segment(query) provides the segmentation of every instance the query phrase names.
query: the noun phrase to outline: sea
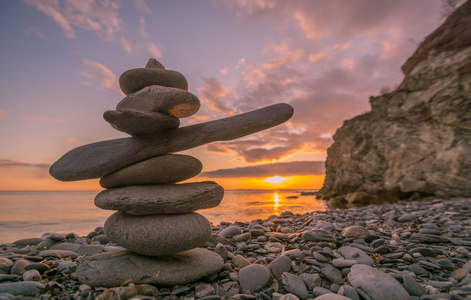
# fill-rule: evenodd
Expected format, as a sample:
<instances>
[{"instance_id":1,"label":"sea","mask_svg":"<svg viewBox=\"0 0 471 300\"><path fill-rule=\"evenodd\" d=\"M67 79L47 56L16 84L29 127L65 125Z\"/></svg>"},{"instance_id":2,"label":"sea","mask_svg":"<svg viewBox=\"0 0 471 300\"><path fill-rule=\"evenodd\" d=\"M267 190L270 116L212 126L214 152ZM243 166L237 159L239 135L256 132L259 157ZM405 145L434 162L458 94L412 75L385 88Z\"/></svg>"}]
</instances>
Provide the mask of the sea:
<instances>
[{"instance_id":1,"label":"sea","mask_svg":"<svg viewBox=\"0 0 471 300\"><path fill-rule=\"evenodd\" d=\"M103 226L105 221L113 212L97 208L94 204L94 198L99 191L0 191L0 244L12 242L19 239L35 237L40 237L45 233L74 233L80 236L85 236L99 226ZM295 213L302 213L327 210L326 201L316 199L314 195L301 195L301 192L311 193L318 190L226 190L221 204L217 207L197 211L208 219L214 225L226 222L234 223L236 221L245 222L260 219L265 219L272 215L280 215L281 212L288 211Z\"/></svg>"}]
</instances>

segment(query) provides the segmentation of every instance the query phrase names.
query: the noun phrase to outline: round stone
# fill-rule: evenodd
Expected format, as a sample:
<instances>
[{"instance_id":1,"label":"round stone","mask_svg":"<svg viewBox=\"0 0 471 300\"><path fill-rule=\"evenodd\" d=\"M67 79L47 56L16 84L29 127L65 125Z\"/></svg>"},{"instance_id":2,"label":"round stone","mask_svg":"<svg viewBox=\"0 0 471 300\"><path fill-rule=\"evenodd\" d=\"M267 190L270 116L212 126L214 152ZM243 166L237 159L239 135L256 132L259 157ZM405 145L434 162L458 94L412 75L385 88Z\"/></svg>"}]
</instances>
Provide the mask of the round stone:
<instances>
[{"instance_id":1,"label":"round stone","mask_svg":"<svg viewBox=\"0 0 471 300\"><path fill-rule=\"evenodd\" d=\"M281 274L285 272L289 272L291 269L292 264L291 259L287 256L282 255L278 257L268 264L268 269L273 276L279 281L281 280Z\"/></svg>"},{"instance_id":2,"label":"round stone","mask_svg":"<svg viewBox=\"0 0 471 300\"><path fill-rule=\"evenodd\" d=\"M350 300L352 299L341 295L331 293L327 293L329 294L326 294L319 296L314 299L318 300Z\"/></svg>"},{"instance_id":3,"label":"round stone","mask_svg":"<svg viewBox=\"0 0 471 300\"><path fill-rule=\"evenodd\" d=\"M176 88L184 90L188 90L188 83L185 77L180 73L176 71L154 68L137 68L126 71L121 75L119 79L119 83L120 87L124 94L129 95L127 94L133 93L140 90L145 87L154 85L158 85Z\"/></svg>"},{"instance_id":4,"label":"round stone","mask_svg":"<svg viewBox=\"0 0 471 300\"><path fill-rule=\"evenodd\" d=\"M158 112L174 116L178 118L183 118L192 116L200 109L200 102L198 98L190 92L180 89L156 85L155 85L145 87L134 93L129 94L118 103L116 109L119 110L127 109L132 110L148 112Z\"/></svg>"},{"instance_id":5,"label":"round stone","mask_svg":"<svg viewBox=\"0 0 471 300\"><path fill-rule=\"evenodd\" d=\"M286 272L285 272L283 273L282 274L282 281L283 285L287 291L294 294L300 298L300 299L304 299L308 298L308 291L305 284L303 279L300 276Z\"/></svg>"},{"instance_id":6,"label":"round stone","mask_svg":"<svg viewBox=\"0 0 471 300\"><path fill-rule=\"evenodd\" d=\"M176 285L182 285L193 282L217 272L222 268L224 263L221 257L217 254L208 250L200 248L190 250L166 256L153 257L140 255L126 250L114 251L85 257L76 269L77 276L81 283L94 287L114 287L119 286L124 282L130 281L135 284Z\"/></svg>"},{"instance_id":7,"label":"round stone","mask_svg":"<svg viewBox=\"0 0 471 300\"><path fill-rule=\"evenodd\" d=\"M100 185L105 188L110 188L122 186L137 185L159 184L166 183L174 183L191 178L199 174L203 167L201 162L197 159L191 156L178 154L169 154L151 158L134 164L104 176L100 181Z\"/></svg>"},{"instance_id":8,"label":"round stone","mask_svg":"<svg viewBox=\"0 0 471 300\"><path fill-rule=\"evenodd\" d=\"M346 246L339 248L338 251L345 259L349 260L353 260L357 261L358 264L373 265L374 261L367 253L360 249L353 247L349 246Z\"/></svg>"},{"instance_id":9,"label":"round stone","mask_svg":"<svg viewBox=\"0 0 471 300\"><path fill-rule=\"evenodd\" d=\"M239 281L242 292L248 291L253 292L259 288L263 288L266 284L267 285L270 279L270 275L268 269L264 266L256 264L252 264L242 268L239 272Z\"/></svg>"},{"instance_id":10,"label":"round stone","mask_svg":"<svg viewBox=\"0 0 471 300\"><path fill-rule=\"evenodd\" d=\"M170 215L154 215L136 216L122 212L116 212L107 219L104 226L105 235L112 241L123 247L139 254L152 256L167 255L187 250L201 246L209 239L211 232L211 227L209 221L203 216L197 213L178 214Z\"/></svg>"},{"instance_id":11,"label":"round stone","mask_svg":"<svg viewBox=\"0 0 471 300\"><path fill-rule=\"evenodd\" d=\"M235 226L228 226L219 233L219 235L225 238L231 238L242 233L241 229L239 227Z\"/></svg>"},{"instance_id":12,"label":"round stone","mask_svg":"<svg viewBox=\"0 0 471 300\"><path fill-rule=\"evenodd\" d=\"M156 134L168 130L178 128L180 124L180 121L177 117L157 112L145 112L126 109L120 110L111 110L105 111L103 118L114 128L122 132L128 133L133 136L140 136Z\"/></svg>"},{"instance_id":13,"label":"round stone","mask_svg":"<svg viewBox=\"0 0 471 300\"><path fill-rule=\"evenodd\" d=\"M341 235L347 238L366 239L370 236L370 235L369 231L365 228L361 226L350 226L343 229Z\"/></svg>"},{"instance_id":14,"label":"round stone","mask_svg":"<svg viewBox=\"0 0 471 300\"><path fill-rule=\"evenodd\" d=\"M391 276L379 270L367 265L359 264L353 265L347 279L363 298L368 299L397 300L409 300L410 296L401 284Z\"/></svg>"},{"instance_id":15,"label":"round stone","mask_svg":"<svg viewBox=\"0 0 471 300\"><path fill-rule=\"evenodd\" d=\"M145 185L136 185L110 189L102 191L96 196L95 201L96 206L103 209L123 211L133 215L168 214L176 214L192 212L201 209L215 207L219 205L224 195L224 189L216 183L211 181L204 182L177 184Z\"/></svg>"}]
</instances>

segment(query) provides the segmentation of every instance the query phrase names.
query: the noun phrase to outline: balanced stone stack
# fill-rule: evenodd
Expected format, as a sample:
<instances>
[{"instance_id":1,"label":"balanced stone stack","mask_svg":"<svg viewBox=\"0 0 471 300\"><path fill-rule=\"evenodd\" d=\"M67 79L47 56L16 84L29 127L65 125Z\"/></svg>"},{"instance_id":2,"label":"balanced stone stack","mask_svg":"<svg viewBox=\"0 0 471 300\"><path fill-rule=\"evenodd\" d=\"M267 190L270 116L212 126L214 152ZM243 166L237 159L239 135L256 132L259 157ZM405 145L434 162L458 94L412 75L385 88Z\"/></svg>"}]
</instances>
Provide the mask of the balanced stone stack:
<instances>
[{"instance_id":1,"label":"balanced stone stack","mask_svg":"<svg viewBox=\"0 0 471 300\"><path fill-rule=\"evenodd\" d=\"M172 285L189 283L216 272L223 266L222 258L211 251L197 247L204 245L211 235L210 222L195 210L214 207L222 201L224 189L213 181L176 184L195 176L202 170L202 163L194 157L172 153L215 141L230 140L281 124L292 116L294 110L287 104L277 104L247 113L223 119L180 128L180 118L190 117L200 109L200 100L188 91L187 79L177 71L167 70L156 60L151 58L145 67L126 71L120 77L119 84L126 97L117 105L117 109L105 112L104 117L115 129L128 133L133 137L99 142L79 147L70 151L51 166L50 174L57 179L67 181L101 178L100 185L106 189L96 196L95 203L99 208L117 211L105 223L104 229L108 239L129 250L114 251L85 258L76 271L80 281L91 286L116 286L126 282Z\"/></svg>"}]
</instances>

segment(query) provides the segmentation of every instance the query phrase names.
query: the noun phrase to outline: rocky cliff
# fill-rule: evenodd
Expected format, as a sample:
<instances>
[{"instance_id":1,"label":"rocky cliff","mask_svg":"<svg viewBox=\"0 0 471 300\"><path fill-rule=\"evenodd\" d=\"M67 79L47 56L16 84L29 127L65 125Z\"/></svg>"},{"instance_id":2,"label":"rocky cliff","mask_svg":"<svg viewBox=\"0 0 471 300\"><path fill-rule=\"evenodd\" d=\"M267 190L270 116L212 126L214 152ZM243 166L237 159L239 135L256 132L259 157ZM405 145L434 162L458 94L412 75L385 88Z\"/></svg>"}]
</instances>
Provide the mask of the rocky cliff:
<instances>
[{"instance_id":1,"label":"rocky cliff","mask_svg":"<svg viewBox=\"0 0 471 300\"><path fill-rule=\"evenodd\" d=\"M405 77L403 81L395 91L376 97L370 97L371 111L346 121L334 136L334 142L327 152L326 169L326 180L318 195L324 199L329 199L333 202L356 203L382 203L410 197L416 198L428 196L447 197L471 197L471 0L469 0L450 15L444 23L424 40L414 54L402 67Z\"/></svg>"}]
</instances>

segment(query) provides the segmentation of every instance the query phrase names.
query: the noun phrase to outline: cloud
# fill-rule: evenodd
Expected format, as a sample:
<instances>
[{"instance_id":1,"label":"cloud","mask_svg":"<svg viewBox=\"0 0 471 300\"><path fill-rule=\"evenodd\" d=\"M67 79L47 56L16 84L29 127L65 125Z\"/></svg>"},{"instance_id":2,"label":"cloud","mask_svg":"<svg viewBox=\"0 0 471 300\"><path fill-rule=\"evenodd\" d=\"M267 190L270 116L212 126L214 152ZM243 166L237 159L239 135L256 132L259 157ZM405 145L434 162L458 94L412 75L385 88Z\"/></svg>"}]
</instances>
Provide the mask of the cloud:
<instances>
[{"instance_id":1,"label":"cloud","mask_svg":"<svg viewBox=\"0 0 471 300\"><path fill-rule=\"evenodd\" d=\"M136 39L132 38L126 39L125 37L121 37L121 43L126 51L130 53L132 53L138 51L140 47L140 44Z\"/></svg>"},{"instance_id":2,"label":"cloud","mask_svg":"<svg viewBox=\"0 0 471 300\"><path fill-rule=\"evenodd\" d=\"M118 83L118 79L116 75L110 70L103 65L97 62L90 60L86 58L81 59L85 65L87 69L80 73L89 80L83 82L84 85L88 85L121 93Z\"/></svg>"},{"instance_id":3,"label":"cloud","mask_svg":"<svg viewBox=\"0 0 471 300\"><path fill-rule=\"evenodd\" d=\"M323 175L325 172L325 163L322 161L297 161L293 162L285 162L266 164L228 169L222 169L214 171L204 172L199 176L205 177L228 178L253 177L257 177L284 176L307 175Z\"/></svg>"},{"instance_id":4,"label":"cloud","mask_svg":"<svg viewBox=\"0 0 471 300\"><path fill-rule=\"evenodd\" d=\"M227 66L225 66L219 69L219 73L222 75L226 75L228 71L229 70Z\"/></svg>"},{"instance_id":5,"label":"cloud","mask_svg":"<svg viewBox=\"0 0 471 300\"><path fill-rule=\"evenodd\" d=\"M231 88L224 85L222 81L216 78L212 77L210 78L203 78L204 83L203 87L197 89L199 94L200 101L210 109L228 115L233 115L234 113L233 109L225 104L232 102L232 97Z\"/></svg>"},{"instance_id":6,"label":"cloud","mask_svg":"<svg viewBox=\"0 0 471 300\"><path fill-rule=\"evenodd\" d=\"M162 57L162 52L160 48L152 42L149 43L148 51L151 56L152 57L157 59L158 58Z\"/></svg>"},{"instance_id":7,"label":"cloud","mask_svg":"<svg viewBox=\"0 0 471 300\"><path fill-rule=\"evenodd\" d=\"M81 143L74 138L69 138L65 141L68 143L76 144L80 144Z\"/></svg>"},{"instance_id":8,"label":"cloud","mask_svg":"<svg viewBox=\"0 0 471 300\"><path fill-rule=\"evenodd\" d=\"M148 35L145 28L146 22L145 18L143 17L141 17L139 21L140 24L139 31L140 36L144 39L146 39Z\"/></svg>"},{"instance_id":9,"label":"cloud","mask_svg":"<svg viewBox=\"0 0 471 300\"><path fill-rule=\"evenodd\" d=\"M7 112L9 111L1 109L0 110L0 117L4 117L7 116Z\"/></svg>"},{"instance_id":10,"label":"cloud","mask_svg":"<svg viewBox=\"0 0 471 300\"><path fill-rule=\"evenodd\" d=\"M296 1L294 6L290 1L253 0L235 1L225 0L225 4L236 11L243 22L271 21L276 24L276 33L267 37L267 44L260 52L260 59L255 63L240 59L235 68L240 70L240 77L228 84L217 78L203 77L203 84L198 90L203 103L211 108L204 113L210 115L212 111L228 115L242 113L276 103L285 102L294 106L294 116L286 123L239 140L206 145L206 151L236 155L238 159L253 163L279 160L298 153L324 153L333 140L332 136L344 121L369 110L368 97L378 94L381 88L399 83L403 76L399 68L413 52L416 45L410 42L411 38L419 40L436 28L440 4L440 0L392 1L361 0L357 1Z\"/></svg>"},{"instance_id":11,"label":"cloud","mask_svg":"<svg viewBox=\"0 0 471 300\"><path fill-rule=\"evenodd\" d=\"M45 35L41 32L34 26L29 26L29 27L21 32L25 35L34 35L43 39L45 39Z\"/></svg>"},{"instance_id":12,"label":"cloud","mask_svg":"<svg viewBox=\"0 0 471 300\"><path fill-rule=\"evenodd\" d=\"M5 168L24 167L31 167L45 169L49 169L50 165L48 164L34 164L17 161L5 159L0 159L0 168Z\"/></svg>"},{"instance_id":13,"label":"cloud","mask_svg":"<svg viewBox=\"0 0 471 300\"><path fill-rule=\"evenodd\" d=\"M55 0L22 0L27 4L31 5L49 17L62 28L67 38L76 38L74 27L97 32L96 33L101 37L108 41L112 41L114 37L121 29L121 20L118 16L118 3L112 0L67 0L63 1Z\"/></svg>"},{"instance_id":14,"label":"cloud","mask_svg":"<svg viewBox=\"0 0 471 300\"><path fill-rule=\"evenodd\" d=\"M145 0L134 0L133 2L134 6L137 10L138 11L142 14L148 14L152 13L151 9L150 9Z\"/></svg>"}]
</instances>

